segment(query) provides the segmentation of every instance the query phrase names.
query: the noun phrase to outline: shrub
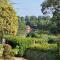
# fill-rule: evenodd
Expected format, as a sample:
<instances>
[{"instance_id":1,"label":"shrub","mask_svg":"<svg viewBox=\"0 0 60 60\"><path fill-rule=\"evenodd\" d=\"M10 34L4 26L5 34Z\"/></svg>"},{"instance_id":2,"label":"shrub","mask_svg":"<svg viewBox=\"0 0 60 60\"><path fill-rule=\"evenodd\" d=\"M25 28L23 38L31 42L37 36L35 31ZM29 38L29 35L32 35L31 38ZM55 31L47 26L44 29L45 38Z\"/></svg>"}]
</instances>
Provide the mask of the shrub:
<instances>
[{"instance_id":1,"label":"shrub","mask_svg":"<svg viewBox=\"0 0 60 60\"><path fill-rule=\"evenodd\" d=\"M35 44L41 44L48 43L48 40L47 39L39 38L33 38L33 39L35 42Z\"/></svg>"},{"instance_id":2,"label":"shrub","mask_svg":"<svg viewBox=\"0 0 60 60\"><path fill-rule=\"evenodd\" d=\"M28 33L26 37L35 37L36 39L37 35L35 32L31 32L29 33Z\"/></svg>"},{"instance_id":3,"label":"shrub","mask_svg":"<svg viewBox=\"0 0 60 60\"><path fill-rule=\"evenodd\" d=\"M53 35L44 34L40 34L40 38L34 38L35 43L42 44L46 43L50 43L51 44L52 43L53 44L54 42L55 44L58 39L57 36Z\"/></svg>"},{"instance_id":4,"label":"shrub","mask_svg":"<svg viewBox=\"0 0 60 60\"><path fill-rule=\"evenodd\" d=\"M25 52L25 51L28 48L31 47L31 48L34 48L39 50L41 50L45 52L45 51L47 51L51 49L52 50L55 49L57 46L56 43L55 44L48 44L48 41L49 39L47 39L52 37L53 40L55 40L55 38L56 36L53 37L53 35L46 35L46 34L41 34L40 38L31 38L31 37L19 37L19 36L11 36L11 35L4 36L6 40L9 41L13 42L14 44L13 44L15 47L13 50L14 52L17 52L15 54L18 54L18 56L23 56ZM16 46L18 45L18 48L16 48ZM54 38L54 39L53 38ZM33 44L33 45L32 45ZM15 45L16 45L16 46ZM13 47L13 46L12 46ZM54 50L55 51L55 50Z\"/></svg>"},{"instance_id":5,"label":"shrub","mask_svg":"<svg viewBox=\"0 0 60 60\"><path fill-rule=\"evenodd\" d=\"M2 47L4 48L3 52L3 56L5 60L11 60L12 55L10 54L12 53L11 50L11 46L7 44L6 44Z\"/></svg>"},{"instance_id":6,"label":"shrub","mask_svg":"<svg viewBox=\"0 0 60 60\"><path fill-rule=\"evenodd\" d=\"M4 45L0 44L0 50L4 47L2 46Z\"/></svg>"},{"instance_id":7,"label":"shrub","mask_svg":"<svg viewBox=\"0 0 60 60\"><path fill-rule=\"evenodd\" d=\"M34 39L36 43L42 44L45 43L51 43L49 44L53 43L51 44L56 43L57 39L58 40L57 36L53 35L49 34L51 35L45 34L39 34L39 38L36 38Z\"/></svg>"},{"instance_id":8,"label":"shrub","mask_svg":"<svg viewBox=\"0 0 60 60\"><path fill-rule=\"evenodd\" d=\"M5 39L14 43L16 44L13 44L17 46L18 44L19 48L17 49L19 49L18 54L18 56L23 56L24 55L24 51L33 43L33 39L28 37L28 38L23 37L13 36L7 35L9 36L5 36Z\"/></svg>"},{"instance_id":9,"label":"shrub","mask_svg":"<svg viewBox=\"0 0 60 60\"><path fill-rule=\"evenodd\" d=\"M16 47L12 49L12 51L16 57L17 53L18 55L19 50L19 46L16 46Z\"/></svg>"},{"instance_id":10,"label":"shrub","mask_svg":"<svg viewBox=\"0 0 60 60\"><path fill-rule=\"evenodd\" d=\"M57 47L57 44L50 44L47 43L43 44L35 44L30 47L31 48L39 50L44 52L50 50L48 51L52 51L54 48L56 51Z\"/></svg>"},{"instance_id":11,"label":"shrub","mask_svg":"<svg viewBox=\"0 0 60 60\"><path fill-rule=\"evenodd\" d=\"M55 44L40 44L42 45L37 44L35 45L33 45L25 51L25 57L29 59L30 60L56 60L56 56L57 58L56 54L57 50L56 52L57 48L57 45Z\"/></svg>"},{"instance_id":12,"label":"shrub","mask_svg":"<svg viewBox=\"0 0 60 60\"><path fill-rule=\"evenodd\" d=\"M49 35L48 39L48 43L51 43L49 44L53 43L52 44L55 43L56 43L58 39L57 36L51 35Z\"/></svg>"},{"instance_id":13,"label":"shrub","mask_svg":"<svg viewBox=\"0 0 60 60\"><path fill-rule=\"evenodd\" d=\"M3 52L3 46L4 45L0 44L0 56L2 56Z\"/></svg>"},{"instance_id":14,"label":"shrub","mask_svg":"<svg viewBox=\"0 0 60 60\"><path fill-rule=\"evenodd\" d=\"M15 43L13 44L14 46L16 45L17 46L18 44L19 48L14 50L14 51L19 50L18 53L19 56L23 56L24 55L24 51L28 48L29 48L29 46L35 43L36 45L37 43L42 44L47 43L49 41L47 39L39 38L33 38L27 37L27 38L15 36L14 36L9 35L5 36L5 39L10 42L11 42ZM15 47L15 48L16 48L17 47ZM13 46L12 46L12 47L13 47Z\"/></svg>"}]
</instances>

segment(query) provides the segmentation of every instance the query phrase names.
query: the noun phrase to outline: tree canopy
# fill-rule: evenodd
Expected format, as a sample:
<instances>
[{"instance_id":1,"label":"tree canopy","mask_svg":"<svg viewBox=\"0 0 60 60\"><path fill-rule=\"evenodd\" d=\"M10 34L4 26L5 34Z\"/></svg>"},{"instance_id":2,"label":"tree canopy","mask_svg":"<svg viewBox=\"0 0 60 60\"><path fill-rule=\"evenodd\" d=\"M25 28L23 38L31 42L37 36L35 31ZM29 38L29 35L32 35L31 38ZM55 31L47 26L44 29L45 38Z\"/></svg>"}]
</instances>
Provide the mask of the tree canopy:
<instances>
[{"instance_id":1,"label":"tree canopy","mask_svg":"<svg viewBox=\"0 0 60 60\"><path fill-rule=\"evenodd\" d=\"M10 5L8 0L0 0L0 30L2 30L5 34L9 34L16 35L18 27L18 17L17 19L16 13L12 7L11 4Z\"/></svg>"},{"instance_id":2,"label":"tree canopy","mask_svg":"<svg viewBox=\"0 0 60 60\"><path fill-rule=\"evenodd\" d=\"M50 12L53 12L58 11L59 13L60 9L60 0L45 0L42 4L42 12L45 13L46 13L46 10L49 9L50 9Z\"/></svg>"},{"instance_id":3,"label":"tree canopy","mask_svg":"<svg viewBox=\"0 0 60 60\"><path fill-rule=\"evenodd\" d=\"M48 12L47 10L51 10L49 12L52 12L53 15L51 20L52 22L51 27L51 31L53 31L55 33L60 33L60 0L45 0L42 4L42 10L43 14L47 14Z\"/></svg>"}]
</instances>

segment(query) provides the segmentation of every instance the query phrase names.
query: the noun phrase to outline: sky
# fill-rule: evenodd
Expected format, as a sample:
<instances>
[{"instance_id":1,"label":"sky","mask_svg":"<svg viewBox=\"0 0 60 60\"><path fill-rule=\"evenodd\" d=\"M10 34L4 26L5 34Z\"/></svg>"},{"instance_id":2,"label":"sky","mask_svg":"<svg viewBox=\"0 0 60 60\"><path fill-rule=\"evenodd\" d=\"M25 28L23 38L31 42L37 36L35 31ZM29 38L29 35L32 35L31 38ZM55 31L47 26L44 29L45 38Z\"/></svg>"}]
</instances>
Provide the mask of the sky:
<instances>
[{"instance_id":1,"label":"sky","mask_svg":"<svg viewBox=\"0 0 60 60\"><path fill-rule=\"evenodd\" d=\"M11 4L12 2L13 7L15 10L18 16L39 16L43 15L41 11L41 8L40 3L41 5L44 0L10 0Z\"/></svg>"}]
</instances>

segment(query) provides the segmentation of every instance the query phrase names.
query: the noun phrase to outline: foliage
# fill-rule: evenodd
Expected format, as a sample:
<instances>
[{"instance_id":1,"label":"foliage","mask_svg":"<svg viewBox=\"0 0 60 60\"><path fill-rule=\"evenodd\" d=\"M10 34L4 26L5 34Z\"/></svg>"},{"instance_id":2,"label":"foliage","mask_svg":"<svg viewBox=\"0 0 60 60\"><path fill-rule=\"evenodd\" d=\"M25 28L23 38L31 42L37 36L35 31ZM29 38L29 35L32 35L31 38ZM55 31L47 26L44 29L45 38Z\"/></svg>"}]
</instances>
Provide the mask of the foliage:
<instances>
[{"instance_id":1,"label":"foliage","mask_svg":"<svg viewBox=\"0 0 60 60\"><path fill-rule=\"evenodd\" d=\"M4 37L6 40L11 41L15 43L15 45L19 44L19 42L21 42L25 41L26 43L31 42L35 41L33 42L41 44L45 43L49 43L47 42L52 39L53 41L57 41L58 40L57 36L53 35L45 34L37 34L38 38L25 37L20 37L16 36L6 35Z\"/></svg>"},{"instance_id":2,"label":"foliage","mask_svg":"<svg viewBox=\"0 0 60 60\"><path fill-rule=\"evenodd\" d=\"M40 50L45 52L46 51L54 49L57 49L57 44L51 44L46 43L42 44L35 44L31 46L31 48L40 49Z\"/></svg>"},{"instance_id":3,"label":"foliage","mask_svg":"<svg viewBox=\"0 0 60 60\"><path fill-rule=\"evenodd\" d=\"M35 43L41 44L48 43L52 43L52 44L57 42L58 39L57 36L50 34L35 34L34 37L31 38L35 41Z\"/></svg>"},{"instance_id":4,"label":"foliage","mask_svg":"<svg viewBox=\"0 0 60 60\"><path fill-rule=\"evenodd\" d=\"M0 44L0 56L2 56L3 52L3 46L4 45Z\"/></svg>"},{"instance_id":5,"label":"foliage","mask_svg":"<svg viewBox=\"0 0 60 60\"><path fill-rule=\"evenodd\" d=\"M50 12L52 12L52 13L56 11L60 12L59 11L60 6L59 8L60 4L60 0L56 1L58 0L44 0L44 2L42 4L42 12L44 13L46 13L45 8L47 11L47 9L51 9ZM45 12L44 12L44 11L45 11Z\"/></svg>"},{"instance_id":6,"label":"foliage","mask_svg":"<svg viewBox=\"0 0 60 60\"><path fill-rule=\"evenodd\" d=\"M39 38L31 38L31 37L18 37L18 36L11 36L11 35L4 36L7 41L9 41L9 42L11 41L11 42L13 42L14 44L13 44L15 47L13 49L14 52L15 52L15 54L18 54L18 56L23 56L26 49L29 48L32 44L42 44L38 46L41 46L41 50L43 48L46 46L46 49L50 48L50 44L47 44L47 43L49 43L50 40L53 40L54 42L52 42L51 46L53 46L54 47L54 44L53 43L57 43L55 41L57 40L57 37L52 35L47 35L47 34L41 34ZM44 46L42 47L42 45ZM16 48L18 46L18 48ZM44 45L44 44L46 44ZM16 45L16 46L15 45ZM56 46L56 45L55 45ZM12 46L13 47L13 46Z\"/></svg>"},{"instance_id":7,"label":"foliage","mask_svg":"<svg viewBox=\"0 0 60 60\"><path fill-rule=\"evenodd\" d=\"M16 55L17 57L19 50L19 46L16 46L16 47L12 49L12 51L15 57Z\"/></svg>"},{"instance_id":8,"label":"foliage","mask_svg":"<svg viewBox=\"0 0 60 60\"><path fill-rule=\"evenodd\" d=\"M36 16L35 16L30 16L30 20L31 24L37 26L37 21L38 23L37 18Z\"/></svg>"},{"instance_id":9,"label":"foliage","mask_svg":"<svg viewBox=\"0 0 60 60\"><path fill-rule=\"evenodd\" d=\"M7 44L6 44L2 47L4 48L3 53L3 58L6 60L11 60L12 55L11 54L11 46Z\"/></svg>"},{"instance_id":10,"label":"foliage","mask_svg":"<svg viewBox=\"0 0 60 60\"><path fill-rule=\"evenodd\" d=\"M0 3L0 30L4 32L4 34L9 34L16 35L18 26L18 19L14 10L10 4L9 4L8 0L1 0Z\"/></svg>"},{"instance_id":11,"label":"foliage","mask_svg":"<svg viewBox=\"0 0 60 60\"><path fill-rule=\"evenodd\" d=\"M39 30L42 30L43 32L49 30L49 26L50 28L49 24L51 23L50 18L51 17L47 17L41 16L43 17L39 16L38 17L38 21L37 25L39 26L37 26Z\"/></svg>"},{"instance_id":12,"label":"foliage","mask_svg":"<svg viewBox=\"0 0 60 60\"><path fill-rule=\"evenodd\" d=\"M18 23L19 21L18 26L18 31L17 35L22 34L20 35L24 35L26 32L26 25L29 25L31 28L33 33L33 30L35 33L36 29L38 31L40 31L40 33L50 33L51 27L52 29L54 25L55 27L54 23L52 26L52 22L50 17L48 16L37 16L39 17L33 16L28 16L22 17L24 16L20 17L18 15Z\"/></svg>"},{"instance_id":13,"label":"foliage","mask_svg":"<svg viewBox=\"0 0 60 60\"><path fill-rule=\"evenodd\" d=\"M16 34L21 35L19 34L24 35L25 30L26 26L25 19L24 17L19 17L18 15L18 33Z\"/></svg>"},{"instance_id":14,"label":"foliage","mask_svg":"<svg viewBox=\"0 0 60 60\"><path fill-rule=\"evenodd\" d=\"M18 44L19 48L16 49L19 49L18 54L18 56L23 56L25 50L32 44L33 44L33 39L31 38L27 38L15 36L13 36L7 35L9 36L5 36L5 39L14 43L16 44L13 44L17 46Z\"/></svg>"},{"instance_id":15,"label":"foliage","mask_svg":"<svg viewBox=\"0 0 60 60\"><path fill-rule=\"evenodd\" d=\"M26 28L26 25L29 25L31 27L32 30L32 32L35 32L35 31L40 31L40 33L50 33L50 28L52 23L49 16L46 16L46 17L45 16L38 16L37 18L36 16L25 16L25 17L19 17L19 32L18 33L20 32L20 33L25 33L25 28ZM21 30L22 30L22 31ZM23 30L24 30L24 31ZM23 31L23 32L22 32Z\"/></svg>"},{"instance_id":16,"label":"foliage","mask_svg":"<svg viewBox=\"0 0 60 60\"><path fill-rule=\"evenodd\" d=\"M4 46L0 44L0 51L3 47Z\"/></svg>"},{"instance_id":17,"label":"foliage","mask_svg":"<svg viewBox=\"0 0 60 60\"><path fill-rule=\"evenodd\" d=\"M44 59L49 60L56 60L57 55L56 57L57 49L57 45L55 44L34 44L36 45L32 45L30 48L25 51L25 57L29 59L30 60L46 60Z\"/></svg>"},{"instance_id":18,"label":"foliage","mask_svg":"<svg viewBox=\"0 0 60 60\"><path fill-rule=\"evenodd\" d=\"M55 27L55 31L53 32L60 33L60 13L58 12L54 12L53 19L52 17L52 22L56 24L54 25Z\"/></svg>"},{"instance_id":19,"label":"foliage","mask_svg":"<svg viewBox=\"0 0 60 60\"><path fill-rule=\"evenodd\" d=\"M51 21L52 23L50 27L50 31L55 34L56 34L60 33L60 27L59 29L60 25L60 0L56 1L58 0L45 0L42 4L42 10L43 14L49 14L51 11L53 15ZM48 10L49 10L49 11L48 12Z\"/></svg>"}]
</instances>

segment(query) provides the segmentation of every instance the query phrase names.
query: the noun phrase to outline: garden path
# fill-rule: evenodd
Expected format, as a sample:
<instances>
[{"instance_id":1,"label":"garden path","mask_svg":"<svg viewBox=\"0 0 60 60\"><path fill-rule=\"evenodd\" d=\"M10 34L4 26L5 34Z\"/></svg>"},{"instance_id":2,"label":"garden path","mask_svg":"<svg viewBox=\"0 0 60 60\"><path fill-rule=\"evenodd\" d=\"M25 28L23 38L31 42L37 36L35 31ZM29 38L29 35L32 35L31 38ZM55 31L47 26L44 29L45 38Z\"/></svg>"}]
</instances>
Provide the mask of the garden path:
<instances>
[{"instance_id":1,"label":"garden path","mask_svg":"<svg viewBox=\"0 0 60 60\"><path fill-rule=\"evenodd\" d=\"M14 57L14 60L28 60L23 58L18 58Z\"/></svg>"}]
</instances>

